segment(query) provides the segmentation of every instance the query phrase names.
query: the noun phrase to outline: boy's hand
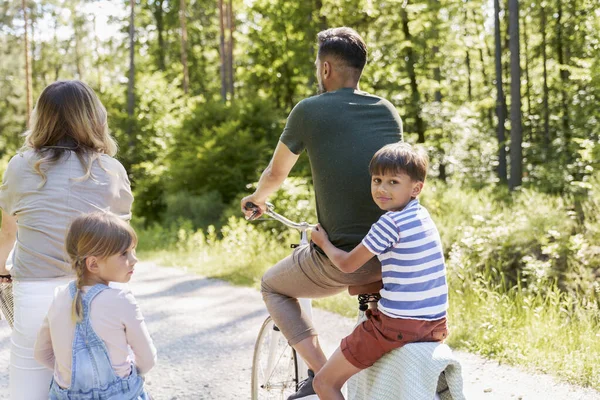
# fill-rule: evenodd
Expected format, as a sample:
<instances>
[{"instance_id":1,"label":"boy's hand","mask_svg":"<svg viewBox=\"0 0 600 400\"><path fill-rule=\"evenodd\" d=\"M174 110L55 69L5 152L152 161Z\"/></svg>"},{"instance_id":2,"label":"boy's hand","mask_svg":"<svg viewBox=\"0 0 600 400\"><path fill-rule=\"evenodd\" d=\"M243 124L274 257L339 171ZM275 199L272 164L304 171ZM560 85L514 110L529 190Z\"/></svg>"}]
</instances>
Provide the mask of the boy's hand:
<instances>
[{"instance_id":1,"label":"boy's hand","mask_svg":"<svg viewBox=\"0 0 600 400\"><path fill-rule=\"evenodd\" d=\"M323 248L324 245L329 242L328 238L328 234L326 232L319 223L317 225L311 232L311 239L315 244L321 248Z\"/></svg>"}]
</instances>

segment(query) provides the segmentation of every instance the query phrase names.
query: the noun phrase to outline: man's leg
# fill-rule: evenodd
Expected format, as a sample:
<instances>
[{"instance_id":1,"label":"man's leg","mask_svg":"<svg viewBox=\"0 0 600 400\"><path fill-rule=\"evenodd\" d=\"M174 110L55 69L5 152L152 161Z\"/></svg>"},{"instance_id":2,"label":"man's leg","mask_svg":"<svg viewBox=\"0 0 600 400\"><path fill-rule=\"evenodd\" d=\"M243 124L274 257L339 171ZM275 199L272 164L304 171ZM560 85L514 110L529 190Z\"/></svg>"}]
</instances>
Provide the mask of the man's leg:
<instances>
[{"instance_id":1,"label":"man's leg","mask_svg":"<svg viewBox=\"0 0 600 400\"><path fill-rule=\"evenodd\" d=\"M330 296L345 290L346 285L324 278L320 272L323 268L323 259L308 246L295 249L293 254L281 261L265 273L262 280L261 289L264 301L271 316L288 341L295 349L313 371L319 371L327 360L319 344L316 331L310 319L301 308L297 298L317 298Z\"/></svg>"},{"instance_id":2,"label":"man's leg","mask_svg":"<svg viewBox=\"0 0 600 400\"><path fill-rule=\"evenodd\" d=\"M313 382L313 386L320 400L344 400L341 389L345 382L352 376L362 370L349 362L343 354L339 346L334 353L324 366L315 377Z\"/></svg>"},{"instance_id":3,"label":"man's leg","mask_svg":"<svg viewBox=\"0 0 600 400\"><path fill-rule=\"evenodd\" d=\"M270 314L289 342L306 362L313 371L318 372L326 361L325 355L321 349L311 320L303 313L297 300L299 298L318 298L331 296L345 290L350 285L366 284L381 279L381 269L378 260L374 258L354 273L347 274L340 271L324 256L307 246L295 249L293 254L277 264L264 274L261 287L263 298Z\"/></svg>"}]
</instances>

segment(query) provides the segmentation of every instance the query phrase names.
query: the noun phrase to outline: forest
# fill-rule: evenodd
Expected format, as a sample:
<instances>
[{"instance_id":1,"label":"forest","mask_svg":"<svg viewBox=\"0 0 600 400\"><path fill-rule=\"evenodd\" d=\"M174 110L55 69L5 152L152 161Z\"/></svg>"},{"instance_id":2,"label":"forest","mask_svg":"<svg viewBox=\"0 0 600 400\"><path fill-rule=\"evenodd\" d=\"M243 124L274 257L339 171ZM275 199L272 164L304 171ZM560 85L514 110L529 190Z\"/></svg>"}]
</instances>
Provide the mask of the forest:
<instances>
[{"instance_id":1,"label":"forest","mask_svg":"<svg viewBox=\"0 0 600 400\"><path fill-rule=\"evenodd\" d=\"M255 284L275 253L266 258L251 251L248 242L255 239L271 244L288 235L274 224L246 225L239 210L239 199L249 193L269 160L292 107L303 98L318 94L315 71L316 33L329 27L348 26L358 31L368 44L369 56L359 89L390 99L402 117L406 141L425 147L432 163L423 199L440 227L450 271L456 325L453 345L517 363L523 360L543 370L556 370L565 379L600 388L599 345L583 332L600 328L600 153L600 0L86 0L0 0L0 172L21 146L35 100L45 86L59 79L81 79L92 86L108 110L110 130L120 143L117 158L126 166L134 192L134 223L141 232L140 249L149 255L209 253L218 265L208 273L244 284ZM303 154L285 186L272 201L284 215L315 220L308 160ZM567 324L574 339L558 346L561 357L548 357L547 343L563 324ZM230 260L241 257L250 264L260 263L257 272L237 271ZM539 328L539 338L522 327L550 321L558 324L556 330ZM506 341L503 336L512 329L519 330L527 349Z\"/></svg>"}]
</instances>

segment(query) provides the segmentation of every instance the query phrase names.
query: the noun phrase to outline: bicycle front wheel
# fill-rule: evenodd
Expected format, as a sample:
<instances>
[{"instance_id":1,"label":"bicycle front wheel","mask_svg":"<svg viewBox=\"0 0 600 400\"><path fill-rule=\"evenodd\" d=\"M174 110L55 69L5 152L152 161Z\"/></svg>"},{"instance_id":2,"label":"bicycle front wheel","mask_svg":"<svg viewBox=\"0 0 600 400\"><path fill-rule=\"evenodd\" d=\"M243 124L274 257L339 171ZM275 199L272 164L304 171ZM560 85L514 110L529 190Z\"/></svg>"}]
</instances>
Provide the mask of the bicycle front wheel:
<instances>
[{"instance_id":1,"label":"bicycle front wheel","mask_svg":"<svg viewBox=\"0 0 600 400\"><path fill-rule=\"evenodd\" d=\"M296 392L298 380L298 372L296 351L288 345L287 341L283 335L275 325L271 317L267 317L261 328L255 345L254 352L252 370L252 400L285 400L287 397Z\"/></svg>"}]
</instances>

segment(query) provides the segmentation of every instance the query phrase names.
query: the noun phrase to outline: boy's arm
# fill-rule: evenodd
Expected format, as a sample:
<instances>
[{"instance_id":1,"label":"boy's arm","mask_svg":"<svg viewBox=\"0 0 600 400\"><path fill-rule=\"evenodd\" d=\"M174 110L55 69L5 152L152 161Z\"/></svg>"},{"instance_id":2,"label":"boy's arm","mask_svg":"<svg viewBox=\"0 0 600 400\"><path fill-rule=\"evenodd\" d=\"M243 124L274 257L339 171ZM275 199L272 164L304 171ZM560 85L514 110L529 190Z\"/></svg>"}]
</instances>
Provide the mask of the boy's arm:
<instances>
[{"instance_id":1,"label":"boy's arm","mask_svg":"<svg viewBox=\"0 0 600 400\"><path fill-rule=\"evenodd\" d=\"M34 357L36 361L43 365L47 368L53 370L55 366L55 357L52 345L52 340L50 332L48 318L46 317L39 331L38 332L37 339L34 346Z\"/></svg>"},{"instance_id":2,"label":"boy's arm","mask_svg":"<svg viewBox=\"0 0 600 400\"><path fill-rule=\"evenodd\" d=\"M311 240L321 248L336 267L347 274L357 270L374 256L362 243L356 246L351 252L347 252L336 247L330 242L326 233L319 224L311 233Z\"/></svg>"}]
</instances>

